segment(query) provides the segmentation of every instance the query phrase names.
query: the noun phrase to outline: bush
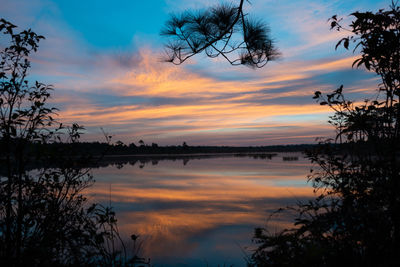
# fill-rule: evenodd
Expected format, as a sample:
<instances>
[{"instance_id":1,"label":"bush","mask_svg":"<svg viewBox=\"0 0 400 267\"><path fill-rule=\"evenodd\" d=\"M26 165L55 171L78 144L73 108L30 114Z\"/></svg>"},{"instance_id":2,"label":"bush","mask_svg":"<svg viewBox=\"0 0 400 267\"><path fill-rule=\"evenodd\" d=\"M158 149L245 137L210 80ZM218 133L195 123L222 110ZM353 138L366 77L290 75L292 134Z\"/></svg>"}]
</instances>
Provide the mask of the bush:
<instances>
[{"instance_id":1,"label":"bush","mask_svg":"<svg viewBox=\"0 0 400 267\"><path fill-rule=\"evenodd\" d=\"M317 90L314 97L323 105L329 105L335 112L330 121L337 131L337 139L321 142L319 148L309 152L308 156L316 166L309 176L318 197L310 201L291 208L297 215L294 227L277 233L271 233L265 228L256 229L254 240L259 246L253 253L249 262L250 266L393 266L397 266L400 243L400 156L399 152L400 140L400 111L399 107L400 91L400 8L393 3L388 11L382 10L375 12L353 13L354 20L350 26L351 35L339 41L337 47L342 44L347 50L353 43L360 51L362 56L354 62L353 66L364 66L367 70L375 72L381 79L376 99L366 101L358 106L344 97L341 86L331 94L325 96ZM346 29L340 24L341 20L334 15L331 20L331 27L338 30Z\"/></svg>"},{"instance_id":2,"label":"bush","mask_svg":"<svg viewBox=\"0 0 400 267\"><path fill-rule=\"evenodd\" d=\"M40 41L45 38L29 30L16 33L16 26L1 18L0 23L0 34L9 40L10 45L0 51L0 167L0 266L131 266L144 260L137 257L137 251L131 252L129 256L118 232L117 221L112 208L89 203L82 192L93 183L93 178L89 171L87 163L92 160L90 156L82 155L71 149L62 149L67 146L41 146L36 144L78 143L83 128L76 124L66 127L54 120L56 109L47 107L46 103L52 90L51 86L36 81L32 86L27 76L30 65L29 57L32 52L36 52ZM47 149L53 147L61 149Z\"/></svg>"}]
</instances>

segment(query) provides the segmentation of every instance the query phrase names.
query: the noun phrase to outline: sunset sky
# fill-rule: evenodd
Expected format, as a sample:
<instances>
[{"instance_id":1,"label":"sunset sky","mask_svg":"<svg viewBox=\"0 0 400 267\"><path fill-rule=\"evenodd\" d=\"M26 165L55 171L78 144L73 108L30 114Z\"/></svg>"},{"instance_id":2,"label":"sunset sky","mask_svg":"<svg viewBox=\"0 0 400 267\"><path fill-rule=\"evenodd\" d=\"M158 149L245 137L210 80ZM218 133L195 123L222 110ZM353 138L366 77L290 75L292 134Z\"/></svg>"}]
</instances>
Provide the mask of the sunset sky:
<instances>
[{"instance_id":1,"label":"sunset sky","mask_svg":"<svg viewBox=\"0 0 400 267\"><path fill-rule=\"evenodd\" d=\"M103 140L101 128L113 135L114 141L120 140L126 143L137 142L141 139L148 143L154 142L163 145L180 144L184 141L191 145L260 145L314 143L316 137L332 136L333 128L326 123L331 111L315 103L312 98L314 90L331 91L343 84L345 92L351 100L361 100L376 93L378 78L362 69L352 69L351 65L356 56L342 48L335 51L336 42L346 33L331 31L327 19L333 15L344 17L355 11L375 11L389 6L390 1L368 0L349 1L319 0L253 0L245 6L246 12L268 23L271 29L271 34L282 54L282 59L256 70L241 66L232 66L221 58L210 59L201 54L182 65L177 66L160 61L165 41L159 34L170 13L177 13L190 9L200 9L217 3L211 0L128 0L124 1L88 0L1 0L0 16L17 25L21 29L30 28L47 38L40 43L39 52L32 57L31 79L54 85L55 90L50 104L59 108L59 120L65 123L76 122L85 126L87 131L84 140Z\"/></svg>"}]
</instances>

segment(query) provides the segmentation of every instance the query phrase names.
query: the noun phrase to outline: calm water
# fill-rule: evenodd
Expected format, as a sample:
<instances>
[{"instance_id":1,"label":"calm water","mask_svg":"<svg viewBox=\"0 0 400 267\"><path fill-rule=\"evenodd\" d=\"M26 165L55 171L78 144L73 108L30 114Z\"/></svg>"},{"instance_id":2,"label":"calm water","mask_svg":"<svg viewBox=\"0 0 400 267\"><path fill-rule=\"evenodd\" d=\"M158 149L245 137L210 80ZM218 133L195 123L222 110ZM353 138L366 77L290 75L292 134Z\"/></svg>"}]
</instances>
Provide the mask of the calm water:
<instances>
[{"instance_id":1,"label":"calm water","mask_svg":"<svg viewBox=\"0 0 400 267\"><path fill-rule=\"evenodd\" d=\"M290 224L291 220L288 216L281 215L268 221L269 214L278 208L292 204L299 200L304 200L312 195L312 188L305 181L312 164L299 153L279 153L270 159L266 158L238 157L228 156L224 157L183 160L165 160L142 162L132 161L99 168L92 171L97 182L91 190L91 197L96 201L108 203L111 195L112 206L116 209L121 232L127 236L132 233L139 234L142 241L142 255L151 258L151 263L156 266L208 266L245 266L244 256L246 248L250 247L254 228L267 225L272 232ZM298 157L298 160L287 161L288 157Z\"/></svg>"}]
</instances>

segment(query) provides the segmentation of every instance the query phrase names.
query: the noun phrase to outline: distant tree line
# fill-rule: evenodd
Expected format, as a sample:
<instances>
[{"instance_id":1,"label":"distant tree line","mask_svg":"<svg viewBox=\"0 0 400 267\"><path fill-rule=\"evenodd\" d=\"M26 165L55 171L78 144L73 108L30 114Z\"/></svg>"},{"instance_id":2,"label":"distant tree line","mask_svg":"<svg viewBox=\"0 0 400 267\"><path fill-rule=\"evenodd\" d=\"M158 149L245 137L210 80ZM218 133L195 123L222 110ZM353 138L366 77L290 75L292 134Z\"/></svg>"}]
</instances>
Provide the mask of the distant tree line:
<instances>
[{"instance_id":1,"label":"distant tree line","mask_svg":"<svg viewBox=\"0 0 400 267\"><path fill-rule=\"evenodd\" d=\"M114 144L105 142L87 142L65 143L48 143L44 144L38 143L31 143L28 148L33 151L41 151L45 146L47 150L56 151L60 149L70 149L76 151L81 151L81 153L95 156L98 155L128 155L151 154L202 154L225 153L253 153L276 152L304 152L316 146L316 144L277 145L267 146L245 146L241 147L231 146L202 146L176 145L160 146L155 143L148 145L144 144L137 147L134 143L127 145L119 141ZM0 157L3 155L0 151Z\"/></svg>"}]
</instances>

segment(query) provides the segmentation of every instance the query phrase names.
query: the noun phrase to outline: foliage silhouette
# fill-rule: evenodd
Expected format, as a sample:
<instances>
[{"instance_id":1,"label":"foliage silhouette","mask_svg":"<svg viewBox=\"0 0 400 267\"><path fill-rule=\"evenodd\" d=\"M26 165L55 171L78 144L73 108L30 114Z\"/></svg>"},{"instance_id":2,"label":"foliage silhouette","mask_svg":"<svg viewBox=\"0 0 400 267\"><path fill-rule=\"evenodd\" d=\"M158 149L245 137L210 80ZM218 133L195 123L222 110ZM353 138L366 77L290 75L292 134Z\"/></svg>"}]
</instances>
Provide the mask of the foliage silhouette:
<instances>
[{"instance_id":1,"label":"foliage silhouette","mask_svg":"<svg viewBox=\"0 0 400 267\"><path fill-rule=\"evenodd\" d=\"M341 25L341 20L334 15L331 19L331 29L348 30L351 35L339 41L336 47L342 45L347 49L354 43L354 52L360 50L360 58L354 61L353 66L364 67L380 76L381 82L375 99L367 100L360 105L346 99L343 94L343 86L325 96L319 91L315 92L315 98L323 105L329 105L335 112L330 121L337 131L337 139L322 141L317 149L308 152L308 156L315 165L309 176L318 197L306 203L301 203L297 206L286 209L297 214L294 227L275 233L269 232L267 228L256 228L254 239L259 246L253 253L249 262L250 266L393 266L397 266L400 249L400 166L399 157L400 135L399 131L400 115L399 105L400 91L400 10L398 5L393 2L388 11L382 9L375 13L369 12L356 12L351 14L354 18L348 29Z\"/></svg>"},{"instance_id":2,"label":"foliage silhouette","mask_svg":"<svg viewBox=\"0 0 400 267\"><path fill-rule=\"evenodd\" d=\"M242 64L247 66L260 68L266 65L269 61L277 59L280 53L275 47L274 43L269 34L270 30L265 24L260 21L249 18L244 12L245 0L240 0L238 7L231 4L221 4L208 9L196 12L187 11L179 15L171 15L160 34L167 37L171 40L165 47L167 57L165 60L179 65L194 55L204 52L209 57L214 58L220 56L224 57L231 65L238 65ZM233 52L237 52L238 56L232 56Z\"/></svg>"},{"instance_id":3,"label":"foliage silhouette","mask_svg":"<svg viewBox=\"0 0 400 267\"><path fill-rule=\"evenodd\" d=\"M83 128L76 124L66 127L54 120L56 109L45 107L53 87L36 81L32 86L27 76L30 66L29 56L32 52L36 52L40 41L45 38L29 30L16 33L16 26L1 18L0 23L0 34L11 43L0 51L0 178L0 266L132 266L140 262L147 263L138 257L135 250L129 258L124 244L119 236L115 214L110 207L95 204L90 205L82 192L93 183L93 178L85 164L91 161L90 156L83 154L72 147L58 146L35 146L35 144L76 144L79 140ZM28 170L27 165L40 161L39 169Z\"/></svg>"}]
</instances>

